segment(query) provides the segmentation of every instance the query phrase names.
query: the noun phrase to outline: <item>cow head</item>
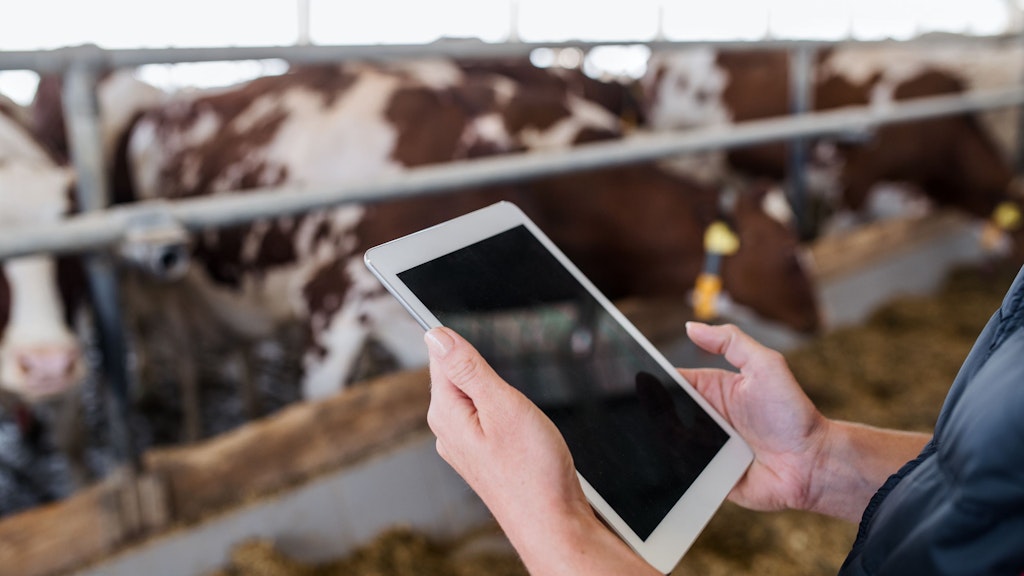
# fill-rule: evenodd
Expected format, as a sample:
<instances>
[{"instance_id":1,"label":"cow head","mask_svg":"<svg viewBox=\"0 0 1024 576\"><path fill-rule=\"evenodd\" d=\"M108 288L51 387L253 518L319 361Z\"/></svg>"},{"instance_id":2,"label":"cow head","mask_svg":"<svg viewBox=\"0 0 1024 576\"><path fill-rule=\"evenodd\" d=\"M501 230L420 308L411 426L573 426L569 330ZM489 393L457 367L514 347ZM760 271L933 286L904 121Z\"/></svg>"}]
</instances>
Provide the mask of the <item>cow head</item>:
<instances>
[{"instance_id":1,"label":"cow head","mask_svg":"<svg viewBox=\"0 0 1024 576\"><path fill-rule=\"evenodd\" d=\"M740 251L724 260L722 266L723 286L734 301L754 309L763 317L777 321L802 332L812 332L819 329L821 324L814 290L803 250L799 242L787 200L780 189L759 184L753 189L733 195L726 203L725 209L740 240Z\"/></svg>"},{"instance_id":2,"label":"cow head","mask_svg":"<svg viewBox=\"0 0 1024 576\"><path fill-rule=\"evenodd\" d=\"M43 256L29 256L0 261L0 387L30 402L45 399L64 392L78 384L84 374L85 366L78 341L68 326L69 304L60 287L62 268L54 258ZM69 207L68 191L71 184L71 172L52 165L15 162L5 162L0 165L0 227L7 229L41 224L61 219Z\"/></svg>"},{"instance_id":3,"label":"cow head","mask_svg":"<svg viewBox=\"0 0 1024 576\"><path fill-rule=\"evenodd\" d=\"M716 51L708 48L693 49L655 54L649 63L647 72L640 82L643 90L647 123L656 130L685 129L731 123L732 114L726 107L723 97L729 80L728 72L718 65Z\"/></svg>"}]
</instances>

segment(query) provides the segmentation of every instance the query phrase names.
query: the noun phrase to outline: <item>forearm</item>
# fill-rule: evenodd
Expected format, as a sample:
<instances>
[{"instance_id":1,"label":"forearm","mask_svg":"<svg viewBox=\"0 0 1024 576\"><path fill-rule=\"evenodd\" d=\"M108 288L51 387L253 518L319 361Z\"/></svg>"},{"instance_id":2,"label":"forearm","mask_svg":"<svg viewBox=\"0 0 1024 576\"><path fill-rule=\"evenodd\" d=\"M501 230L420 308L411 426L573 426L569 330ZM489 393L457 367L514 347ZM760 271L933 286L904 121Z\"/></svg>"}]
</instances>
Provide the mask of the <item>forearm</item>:
<instances>
[{"instance_id":1,"label":"forearm","mask_svg":"<svg viewBox=\"0 0 1024 576\"><path fill-rule=\"evenodd\" d=\"M520 526L518 530L506 526L506 533L532 576L616 575L658 576L658 572L643 560L624 542L600 522L592 513L553 520L559 525L553 528L548 526Z\"/></svg>"},{"instance_id":2,"label":"forearm","mask_svg":"<svg viewBox=\"0 0 1024 576\"><path fill-rule=\"evenodd\" d=\"M907 462L916 457L931 437L925 434L884 429L842 421L830 421L827 439L813 466L808 485L806 509L824 514L858 522L870 499L887 478Z\"/></svg>"}]
</instances>

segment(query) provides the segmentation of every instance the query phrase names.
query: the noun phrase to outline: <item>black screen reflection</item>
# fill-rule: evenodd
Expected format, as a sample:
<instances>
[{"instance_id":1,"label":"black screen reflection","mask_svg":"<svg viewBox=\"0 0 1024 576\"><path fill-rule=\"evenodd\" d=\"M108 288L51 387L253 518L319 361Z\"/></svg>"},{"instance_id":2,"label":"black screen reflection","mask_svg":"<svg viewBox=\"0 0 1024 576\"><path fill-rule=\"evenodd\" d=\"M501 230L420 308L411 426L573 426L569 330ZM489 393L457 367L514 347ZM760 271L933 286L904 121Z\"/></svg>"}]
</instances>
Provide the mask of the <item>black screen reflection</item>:
<instances>
[{"instance_id":1,"label":"black screen reflection","mask_svg":"<svg viewBox=\"0 0 1024 576\"><path fill-rule=\"evenodd\" d=\"M677 500L693 482L728 439L727 435L663 370L524 227L518 227L398 275L443 323L457 331L477 347L501 376L524 393L550 417L566 439L578 470L641 538L646 539Z\"/></svg>"}]
</instances>

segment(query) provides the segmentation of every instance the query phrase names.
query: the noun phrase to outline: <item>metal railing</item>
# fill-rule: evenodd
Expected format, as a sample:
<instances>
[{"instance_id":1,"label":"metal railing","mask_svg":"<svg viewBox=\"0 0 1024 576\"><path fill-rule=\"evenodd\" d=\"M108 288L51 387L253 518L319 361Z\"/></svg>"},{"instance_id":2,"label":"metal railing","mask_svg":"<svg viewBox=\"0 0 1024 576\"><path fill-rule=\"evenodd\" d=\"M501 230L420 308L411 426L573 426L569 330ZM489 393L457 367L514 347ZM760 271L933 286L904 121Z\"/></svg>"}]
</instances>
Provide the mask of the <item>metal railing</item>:
<instances>
[{"instance_id":1,"label":"metal railing","mask_svg":"<svg viewBox=\"0 0 1024 576\"><path fill-rule=\"evenodd\" d=\"M615 141L593 143L559 151L514 154L414 168L404 172L358 184L320 188L284 187L249 190L243 193L173 201L146 201L72 216L59 223L0 231L0 258L43 252L61 253L99 249L119 243L127 233L150 221L175 221L192 231L239 224L262 218L291 214L352 203L370 203L420 194L442 193L451 190L526 180L570 172L650 161L694 152L747 146L790 138L869 132L883 125L906 122L975 111L1024 105L1024 87L909 100L883 107L857 107L678 132L642 134Z\"/></svg>"},{"instance_id":2,"label":"metal railing","mask_svg":"<svg viewBox=\"0 0 1024 576\"><path fill-rule=\"evenodd\" d=\"M511 58L528 56L535 50L543 48L557 50L574 48L586 52L598 47L615 46L648 46L653 52L706 46L721 50L790 50L796 48L820 49L859 46L927 46L1012 44L1021 42L1021 36L1014 34L983 36L935 35L909 40L811 40L701 41L641 40L534 42L507 42L493 43L470 39L443 40L429 44L304 45L280 46L105 49L90 45L33 51L0 51L0 70L32 70L42 73L59 73L77 66L95 69L126 68L152 64L172 64L190 62L279 59L297 63L316 64L358 59L380 60L421 58L430 56L466 59Z\"/></svg>"}]
</instances>

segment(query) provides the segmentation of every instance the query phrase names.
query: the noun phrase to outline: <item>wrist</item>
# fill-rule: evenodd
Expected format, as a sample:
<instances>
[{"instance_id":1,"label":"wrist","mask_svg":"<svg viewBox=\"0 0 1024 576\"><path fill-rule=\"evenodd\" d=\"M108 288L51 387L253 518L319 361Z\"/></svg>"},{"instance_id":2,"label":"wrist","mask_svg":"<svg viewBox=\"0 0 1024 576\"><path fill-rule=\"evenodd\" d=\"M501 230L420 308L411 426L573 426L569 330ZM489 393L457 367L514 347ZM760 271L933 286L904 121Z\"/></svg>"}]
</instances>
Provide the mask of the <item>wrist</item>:
<instances>
[{"instance_id":1,"label":"wrist","mask_svg":"<svg viewBox=\"0 0 1024 576\"><path fill-rule=\"evenodd\" d=\"M567 513L548 515L538 523L518 525L523 529L512 532L506 529L506 534L519 554L529 573L534 576L554 576L558 575L575 576L579 574L634 574L639 576L659 574L644 561L622 540L609 529L586 504L586 509Z\"/></svg>"},{"instance_id":2,"label":"wrist","mask_svg":"<svg viewBox=\"0 0 1024 576\"><path fill-rule=\"evenodd\" d=\"M889 476L918 454L930 437L925 434L882 429L866 425L842 421L826 420L821 446L809 470L806 494L802 509L845 519L855 522L859 520L870 499Z\"/></svg>"}]
</instances>

